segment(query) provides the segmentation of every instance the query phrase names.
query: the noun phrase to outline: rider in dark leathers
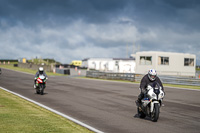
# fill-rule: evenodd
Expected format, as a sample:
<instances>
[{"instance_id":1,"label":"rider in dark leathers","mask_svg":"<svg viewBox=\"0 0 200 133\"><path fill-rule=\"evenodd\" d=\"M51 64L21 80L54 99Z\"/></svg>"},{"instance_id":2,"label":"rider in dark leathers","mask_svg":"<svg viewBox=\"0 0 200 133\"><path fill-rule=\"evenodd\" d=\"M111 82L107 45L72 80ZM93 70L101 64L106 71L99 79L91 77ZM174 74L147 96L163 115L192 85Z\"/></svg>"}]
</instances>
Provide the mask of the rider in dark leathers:
<instances>
[{"instance_id":1,"label":"rider in dark leathers","mask_svg":"<svg viewBox=\"0 0 200 133\"><path fill-rule=\"evenodd\" d=\"M146 89L149 83L150 84L154 82L157 82L162 88L163 92L164 90L162 83L159 78L158 76L157 78L157 75L156 70L152 69L151 69L147 72L149 73L145 75L142 79L140 84L140 88L141 92L138 97L138 100L135 102L140 104L142 99L143 99L145 94L147 93L147 89Z\"/></svg>"}]
</instances>

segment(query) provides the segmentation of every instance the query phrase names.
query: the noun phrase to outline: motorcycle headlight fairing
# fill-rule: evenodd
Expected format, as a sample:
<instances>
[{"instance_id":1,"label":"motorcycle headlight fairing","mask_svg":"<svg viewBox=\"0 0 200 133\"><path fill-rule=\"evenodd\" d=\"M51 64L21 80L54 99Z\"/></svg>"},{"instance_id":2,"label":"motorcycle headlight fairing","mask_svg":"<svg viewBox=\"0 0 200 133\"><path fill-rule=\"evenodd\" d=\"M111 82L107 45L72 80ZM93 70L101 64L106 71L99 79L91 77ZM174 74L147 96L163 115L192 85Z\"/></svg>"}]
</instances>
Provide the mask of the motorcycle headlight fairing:
<instances>
[{"instance_id":1,"label":"motorcycle headlight fairing","mask_svg":"<svg viewBox=\"0 0 200 133\"><path fill-rule=\"evenodd\" d=\"M153 92L151 96L154 98L156 98L156 94L154 93Z\"/></svg>"},{"instance_id":2,"label":"motorcycle headlight fairing","mask_svg":"<svg viewBox=\"0 0 200 133\"><path fill-rule=\"evenodd\" d=\"M164 97L164 93L162 91L159 95L159 99L163 98Z\"/></svg>"}]
</instances>

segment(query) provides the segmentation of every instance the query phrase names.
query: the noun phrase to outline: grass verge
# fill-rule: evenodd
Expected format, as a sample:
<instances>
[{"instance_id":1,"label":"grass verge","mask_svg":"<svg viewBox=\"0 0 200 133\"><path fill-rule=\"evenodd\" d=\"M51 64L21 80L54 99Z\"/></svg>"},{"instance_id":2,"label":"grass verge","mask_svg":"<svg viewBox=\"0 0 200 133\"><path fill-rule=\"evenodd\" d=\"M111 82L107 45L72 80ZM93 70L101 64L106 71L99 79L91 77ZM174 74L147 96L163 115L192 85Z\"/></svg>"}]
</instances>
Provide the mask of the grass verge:
<instances>
[{"instance_id":1,"label":"grass verge","mask_svg":"<svg viewBox=\"0 0 200 133\"><path fill-rule=\"evenodd\" d=\"M17 71L25 72L30 73L35 75L37 71L38 70L34 70L25 68L15 67L11 64L9 65L0 65L0 68L5 68ZM66 76L68 75L60 74L51 72L47 72L45 73L49 76Z\"/></svg>"},{"instance_id":2,"label":"grass verge","mask_svg":"<svg viewBox=\"0 0 200 133\"><path fill-rule=\"evenodd\" d=\"M200 89L200 86L193 86L185 85L181 85L167 84L163 84L164 87L168 87L166 86L171 87L176 87L181 88L194 89Z\"/></svg>"},{"instance_id":3,"label":"grass verge","mask_svg":"<svg viewBox=\"0 0 200 133\"><path fill-rule=\"evenodd\" d=\"M191 86L187 85L189 86L185 85L181 85L167 84L163 84L164 87L176 87L181 88L194 89L200 89L200 86ZM123 80L113 80L105 79L95 78L81 77L76 77L79 78L91 79L102 80L113 81L124 82L131 83L135 83L140 84L140 82L135 82Z\"/></svg>"},{"instance_id":4,"label":"grass verge","mask_svg":"<svg viewBox=\"0 0 200 133\"><path fill-rule=\"evenodd\" d=\"M0 89L0 131L3 133L45 133L49 132L56 133L78 133L82 132L87 133L93 133L87 129L72 122L60 116L40 107L32 103L25 100L5 91Z\"/></svg>"}]
</instances>

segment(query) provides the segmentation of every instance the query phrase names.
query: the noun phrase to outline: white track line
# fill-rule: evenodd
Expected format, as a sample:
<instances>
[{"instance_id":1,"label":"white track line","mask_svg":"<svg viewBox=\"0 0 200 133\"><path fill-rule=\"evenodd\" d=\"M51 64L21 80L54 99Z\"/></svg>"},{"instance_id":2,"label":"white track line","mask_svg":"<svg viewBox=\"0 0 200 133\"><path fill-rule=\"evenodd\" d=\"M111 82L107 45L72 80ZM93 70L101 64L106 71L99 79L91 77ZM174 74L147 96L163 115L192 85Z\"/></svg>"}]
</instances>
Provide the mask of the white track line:
<instances>
[{"instance_id":1,"label":"white track line","mask_svg":"<svg viewBox=\"0 0 200 133\"><path fill-rule=\"evenodd\" d=\"M73 118L62 113L57 111L42 104L30 99L19 94L4 88L0 86L0 89L2 89L6 91L22 98L39 106L46 109L59 115L76 123L94 132L99 133L103 133L103 132L88 125Z\"/></svg>"}]
</instances>

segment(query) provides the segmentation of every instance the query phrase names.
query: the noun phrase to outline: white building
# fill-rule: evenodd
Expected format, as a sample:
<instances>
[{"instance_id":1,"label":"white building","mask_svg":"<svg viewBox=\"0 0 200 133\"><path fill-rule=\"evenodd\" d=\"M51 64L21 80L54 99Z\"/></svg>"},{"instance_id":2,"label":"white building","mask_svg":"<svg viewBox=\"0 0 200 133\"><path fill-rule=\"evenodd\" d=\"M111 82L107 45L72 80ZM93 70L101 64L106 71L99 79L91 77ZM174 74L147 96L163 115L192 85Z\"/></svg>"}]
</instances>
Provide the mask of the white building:
<instances>
[{"instance_id":1,"label":"white building","mask_svg":"<svg viewBox=\"0 0 200 133\"><path fill-rule=\"evenodd\" d=\"M135 63L135 59L131 58L90 58L82 60L82 67L87 67L89 69L93 69L101 71L112 72L129 73L135 73L135 68L136 64Z\"/></svg>"},{"instance_id":2,"label":"white building","mask_svg":"<svg viewBox=\"0 0 200 133\"><path fill-rule=\"evenodd\" d=\"M195 76L196 56L192 54L177 53L165 52L149 51L145 51L143 52L137 52L135 56L136 58L136 67L135 72L139 74L146 74L148 70L152 68L156 69L158 74L161 75L171 75L190 76Z\"/></svg>"}]
</instances>

